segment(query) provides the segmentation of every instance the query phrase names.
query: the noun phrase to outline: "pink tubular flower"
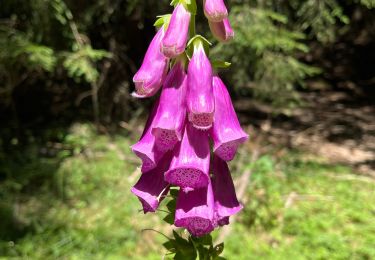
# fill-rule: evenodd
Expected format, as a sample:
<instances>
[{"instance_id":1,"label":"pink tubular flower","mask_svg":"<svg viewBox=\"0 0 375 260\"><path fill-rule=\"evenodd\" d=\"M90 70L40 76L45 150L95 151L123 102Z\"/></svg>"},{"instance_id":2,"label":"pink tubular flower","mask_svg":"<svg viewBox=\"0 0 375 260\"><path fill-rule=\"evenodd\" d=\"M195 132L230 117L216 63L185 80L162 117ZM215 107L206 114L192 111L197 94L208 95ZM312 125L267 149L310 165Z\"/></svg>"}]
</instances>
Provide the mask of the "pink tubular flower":
<instances>
[{"instance_id":1,"label":"pink tubular flower","mask_svg":"<svg viewBox=\"0 0 375 260\"><path fill-rule=\"evenodd\" d=\"M189 121L193 124L194 127L202 130L206 130L212 127L215 106L213 94L212 79L212 69L211 64L204 50L202 43L194 46L194 52L188 67L188 81L187 104Z\"/></svg>"},{"instance_id":2,"label":"pink tubular flower","mask_svg":"<svg viewBox=\"0 0 375 260\"><path fill-rule=\"evenodd\" d=\"M190 12L188 12L182 4L178 4L175 8L173 12L169 23L168 28L162 41L161 48L162 54L163 52L166 57L173 58L179 55L185 51L186 46L188 38L189 25L191 16Z\"/></svg>"},{"instance_id":3,"label":"pink tubular flower","mask_svg":"<svg viewBox=\"0 0 375 260\"><path fill-rule=\"evenodd\" d=\"M214 201L212 188L210 182L207 187L202 188L193 190L188 192L180 191L177 201L175 216L175 226L179 227L183 227L187 229L192 235L197 236L202 236L209 233L214 230L215 226L214 219Z\"/></svg>"},{"instance_id":4,"label":"pink tubular flower","mask_svg":"<svg viewBox=\"0 0 375 260\"><path fill-rule=\"evenodd\" d=\"M132 151L142 160L142 172L146 172L156 167L157 163L162 156L166 152L160 150L155 147L155 138L152 134L152 130L154 123L154 119L158 105L159 105L159 98L156 102L148 119L143 133L139 141L131 147Z\"/></svg>"},{"instance_id":5,"label":"pink tubular flower","mask_svg":"<svg viewBox=\"0 0 375 260\"><path fill-rule=\"evenodd\" d=\"M164 179L164 172L168 169L170 162L171 156L171 152L163 157L158 164L156 168L152 169L152 170L142 174L139 180L131 190L132 193L137 196L142 204L144 213L155 212L158 207L160 202L164 199L169 190L169 185Z\"/></svg>"},{"instance_id":6,"label":"pink tubular flower","mask_svg":"<svg viewBox=\"0 0 375 260\"><path fill-rule=\"evenodd\" d=\"M152 96L159 90L163 82L167 72L168 68L168 59L161 53L160 49L160 45L164 35L164 31L163 26L157 33L150 44L143 61L141 67L133 77L133 81L135 84L136 91L132 95L139 98L144 98Z\"/></svg>"},{"instance_id":7,"label":"pink tubular flower","mask_svg":"<svg viewBox=\"0 0 375 260\"><path fill-rule=\"evenodd\" d=\"M224 2L223 0L205 0L204 3L204 12L207 19L214 22L218 22L223 20L224 19L228 16L228 12Z\"/></svg>"},{"instance_id":8,"label":"pink tubular flower","mask_svg":"<svg viewBox=\"0 0 375 260\"><path fill-rule=\"evenodd\" d=\"M214 123L210 133L214 143L214 153L225 161L229 161L233 159L237 150L238 146L243 143L248 139L248 135L243 131L239 123L236 113L232 104L230 96L224 84L218 76L214 76L213 80L214 98L215 96L216 109L214 117Z\"/></svg>"},{"instance_id":9,"label":"pink tubular flower","mask_svg":"<svg viewBox=\"0 0 375 260\"><path fill-rule=\"evenodd\" d=\"M222 42L227 42L234 38L234 32L231 26L228 18L225 18L225 19L219 22L215 22L209 21L209 26L212 33L214 37L218 40Z\"/></svg>"},{"instance_id":10,"label":"pink tubular flower","mask_svg":"<svg viewBox=\"0 0 375 260\"><path fill-rule=\"evenodd\" d=\"M186 109L185 100L187 84L187 77L182 63L178 61L174 66L168 75L163 87L160 98L160 102L154 121L152 132L156 139L156 144L157 148L163 151L173 149L176 143L181 140L183 130L185 125Z\"/></svg>"},{"instance_id":11,"label":"pink tubular flower","mask_svg":"<svg viewBox=\"0 0 375 260\"><path fill-rule=\"evenodd\" d=\"M206 132L197 130L188 123L187 123L185 131L180 145L176 147L169 171L165 175L166 181L174 185L176 185L186 189L190 188L191 189L199 188L207 186L209 179L210 150L208 137Z\"/></svg>"},{"instance_id":12,"label":"pink tubular flower","mask_svg":"<svg viewBox=\"0 0 375 260\"><path fill-rule=\"evenodd\" d=\"M213 172L214 176L212 182L215 201L215 217L217 224L221 226L229 224L229 217L239 212L243 208L238 201L236 196L235 189L230 173L227 163L217 156L214 156L213 163Z\"/></svg>"}]
</instances>

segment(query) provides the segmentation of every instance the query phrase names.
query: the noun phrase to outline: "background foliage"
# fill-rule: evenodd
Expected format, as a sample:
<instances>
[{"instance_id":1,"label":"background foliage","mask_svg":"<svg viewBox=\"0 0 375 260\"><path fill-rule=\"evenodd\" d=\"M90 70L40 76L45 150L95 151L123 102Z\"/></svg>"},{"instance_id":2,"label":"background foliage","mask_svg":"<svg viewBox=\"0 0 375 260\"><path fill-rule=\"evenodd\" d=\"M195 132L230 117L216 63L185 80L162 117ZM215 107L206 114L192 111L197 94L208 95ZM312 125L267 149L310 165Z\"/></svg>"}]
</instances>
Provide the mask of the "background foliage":
<instances>
[{"instance_id":1,"label":"background foliage","mask_svg":"<svg viewBox=\"0 0 375 260\"><path fill-rule=\"evenodd\" d=\"M89 104L90 96L95 120L107 123L114 118L119 119L129 118L128 109L134 105L127 97L132 88L130 80L142 60L142 56L154 31L151 25L156 15L170 12L167 1L128 1L124 0L87 2L63 0L5 1L1 2L0 21L0 79L1 111L14 116L6 118L13 120L26 109L31 109L18 100L18 90L26 88L29 92L35 92L34 87L58 100L65 109L74 109ZM365 8L373 8L375 4L372 0L353 1L349 0L340 2L334 0L306 1L239 0L230 2L231 10L231 19L236 32L235 41L227 45L216 45L212 55L232 62L233 66L226 74L228 82L243 94L271 103L277 107L292 107L299 103L298 94L295 89L304 85L303 80L323 72L319 64L315 64L308 56L312 48L330 48L336 40L352 29L350 21L356 15L363 19L369 16ZM45 105L38 107L45 112L55 110L56 104L47 100ZM199 30L207 32L207 28L203 27ZM204 15L199 14L202 21Z\"/></svg>"}]
</instances>

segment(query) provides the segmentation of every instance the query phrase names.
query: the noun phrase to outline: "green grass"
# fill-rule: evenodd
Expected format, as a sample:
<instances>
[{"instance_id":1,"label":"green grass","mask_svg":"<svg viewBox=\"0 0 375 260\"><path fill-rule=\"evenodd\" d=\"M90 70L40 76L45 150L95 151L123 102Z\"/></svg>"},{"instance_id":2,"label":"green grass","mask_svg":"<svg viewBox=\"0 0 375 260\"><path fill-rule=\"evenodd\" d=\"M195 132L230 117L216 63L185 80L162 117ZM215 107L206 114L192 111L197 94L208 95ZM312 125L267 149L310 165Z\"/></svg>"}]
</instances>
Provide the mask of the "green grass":
<instances>
[{"instance_id":1,"label":"green grass","mask_svg":"<svg viewBox=\"0 0 375 260\"><path fill-rule=\"evenodd\" d=\"M250 202L240 217L240 221L235 224L234 230L226 245L226 256L236 255L236 259L375 259L375 180L357 177L348 168L320 163L316 160L304 160L301 155L292 154L289 158L284 158L277 164L273 163L271 157L263 157L257 161L253 167L254 172L249 190Z\"/></svg>"},{"instance_id":2,"label":"green grass","mask_svg":"<svg viewBox=\"0 0 375 260\"><path fill-rule=\"evenodd\" d=\"M89 125L76 125L62 141L68 148L49 158L39 155L36 146L11 155L1 155L1 173L7 177L0 184L0 258L14 257L24 259L160 259L165 251L161 245L164 240L162 236L153 232L141 232L146 228L153 228L168 234L169 230L161 220L165 213L144 215L139 212L140 206L136 198L132 196L129 190L136 180L134 173L136 165L130 160L124 162L123 157L130 158L129 139L122 136L96 136ZM276 162L271 156L263 156L253 164L246 165L253 173L247 193L248 201L233 226L231 233L227 238L224 254L228 259L375 259L375 181L356 176L349 168L327 164L315 158L307 158L302 154L291 152Z\"/></svg>"}]
</instances>

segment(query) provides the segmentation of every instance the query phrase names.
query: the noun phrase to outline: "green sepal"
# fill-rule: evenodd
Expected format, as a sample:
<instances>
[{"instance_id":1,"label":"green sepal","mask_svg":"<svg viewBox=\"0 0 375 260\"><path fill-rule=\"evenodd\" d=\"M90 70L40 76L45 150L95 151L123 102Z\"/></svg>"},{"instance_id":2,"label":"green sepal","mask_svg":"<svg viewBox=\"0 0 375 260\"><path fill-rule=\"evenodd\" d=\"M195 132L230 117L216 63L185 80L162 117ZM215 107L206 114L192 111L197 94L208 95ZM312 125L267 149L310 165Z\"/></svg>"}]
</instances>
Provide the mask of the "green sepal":
<instances>
[{"instance_id":1,"label":"green sepal","mask_svg":"<svg viewBox=\"0 0 375 260\"><path fill-rule=\"evenodd\" d=\"M184 5L185 9L189 11L192 15L196 15L197 11L197 7L196 0L181 0L180 2Z\"/></svg>"},{"instance_id":2,"label":"green sepal","mask_svg":"<svg viewBox=\"0 0 375 260\"><path fill-rule=\"evenodd\" d=\"M218 60L213 60L215 61L211 61L211 65L216 69L222 68L226 69L224 68L229 68L231 65L231 63L229 62Z\"/></svg>"},{"instance_id":3,"label":"green sepal","mask_svg":"<svg viewBox=\"0 0 375 260\"><path fill-rule=\"evenodd\" d=\"M172 6L176 7L176 5L180 3L181 0L172 0L170 4Z\"/></svg>"},{"instance_id":4,"label":"green sepal","mask_svg":"<svg viewBox=\"0 0 375 260\"><path fill-rule=\"evenodd\" d=\"M179 189L175 187L171 187L170 190L169 194L170 192L170 194L173 198L177 198L178 197Z\"/></svg>"},{"instance_id":5,"label":"green sepal","mask_svg":"<svg viewBox=\"0 0 375 260\"><path fill-rule=\"evenodd\" d=\"M186 10L190 12L192 15L196 15L197 11L197 7L196 0L172 0L170 4L170 5L175 7L179 4L182 4Z\"/></svg>"},{"instance_id":6,"label":"green sepal","mask_svg":"<svg viewBox=\"0 0 375 260\"><path fill-rule=\"evenodd\" d=\"M156 17L159 18L155 21L154 26L157 28L161 28L159 27L165 26L165 28L168 27L170 21L171 15L172 14L165 14L167 15L161 15Z\"/></svg>"},{"instance_id":7,"label":"green sepal","mask_svg":"<svg viewBox=\"0 0 375 260\"><path fill-rule=\"evenodd\" d=\"M197 35L190 39L187 45L187 48L186 53L190 60L194 52L195 47L197 47L201 44L203 47L207 56L209 56L209 50L212 43L210 42L204 37L200 35Z\"/></svg>"}]
</instances>

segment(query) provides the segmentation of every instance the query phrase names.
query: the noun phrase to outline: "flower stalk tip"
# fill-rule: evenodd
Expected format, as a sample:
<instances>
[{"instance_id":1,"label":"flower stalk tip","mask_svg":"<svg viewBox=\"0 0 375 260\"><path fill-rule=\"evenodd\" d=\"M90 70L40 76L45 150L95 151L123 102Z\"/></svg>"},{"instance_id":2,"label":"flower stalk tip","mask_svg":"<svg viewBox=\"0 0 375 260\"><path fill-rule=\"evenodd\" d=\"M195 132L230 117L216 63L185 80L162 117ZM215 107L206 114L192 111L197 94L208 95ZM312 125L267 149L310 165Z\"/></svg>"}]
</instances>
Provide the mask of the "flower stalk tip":
<instances>
[{"instance_id":1,"label":"flower stalk tip","mask_svg":"<svg viewBox=\"0 0 375 260\"><path fill-rule=\"evenodd\" d=\"M213 69L227 68L231 63L217 60L211 62L209 58L211 43L204 37L196 34L195 17L197 11L196 0L172 0L171 4L174 8L172 15L159 16L155 24L158 30L147 51L141 67L133 78L136 90L132 95L141 98L151 97L161 90L148 119L142 136L132 148L133 152L142 160L142 175L131 190L138 198L142 205L144 213L155 212L164 198L172 197L171 201L167 203L168 215L165 219L168 223L186 229L191 235L185 242L193 247L191 259L197 256L196 250L201 240L212 239L209 234L216 228L229 224L230 217L243 209L236 196L235 189L227 162L233 159L239 146L247 140L248 136L241 128L227 88ZM228 12L223 0L204 0L203 7L213 36L221 42L227 42L235 36L228 18ZM213 246L211 241L207 253L216 259L223 249L223 244ZM175 239L164 245L177 254L178 243L184 239L174 232Z\"/></svg>"}]
</instances>

